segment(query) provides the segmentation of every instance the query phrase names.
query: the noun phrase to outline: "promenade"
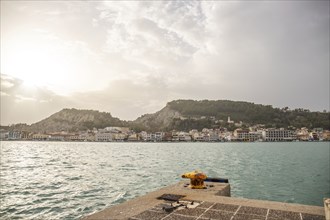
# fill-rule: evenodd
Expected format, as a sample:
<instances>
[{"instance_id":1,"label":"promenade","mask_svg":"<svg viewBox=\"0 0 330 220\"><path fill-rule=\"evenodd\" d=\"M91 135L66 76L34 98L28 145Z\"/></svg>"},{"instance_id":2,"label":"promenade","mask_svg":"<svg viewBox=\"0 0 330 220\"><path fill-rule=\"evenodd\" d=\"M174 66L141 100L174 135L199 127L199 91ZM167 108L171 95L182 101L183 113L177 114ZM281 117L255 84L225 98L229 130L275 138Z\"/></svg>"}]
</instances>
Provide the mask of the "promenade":
<instances>
[{"instance_id":1,"label":"promenade","mask_svg":"<svg viewBox=\"0 0 330 220\"><path fill-rule=\"evenodd\" d=\"M87 216L83 220L127 219L134 220L150 219L179 220L215 219L232 220L321 220L325 220L325 211L324 207L312 206L257 200L230 197L230 185L225 183L207 183L207 189L191 189L187 187L187 181L182 181L178 183L158 190L118 205L106 209L100 212ZM175 196L182 196L178 202L172 200L176 200Z\"/></svg>"}]
</instances>

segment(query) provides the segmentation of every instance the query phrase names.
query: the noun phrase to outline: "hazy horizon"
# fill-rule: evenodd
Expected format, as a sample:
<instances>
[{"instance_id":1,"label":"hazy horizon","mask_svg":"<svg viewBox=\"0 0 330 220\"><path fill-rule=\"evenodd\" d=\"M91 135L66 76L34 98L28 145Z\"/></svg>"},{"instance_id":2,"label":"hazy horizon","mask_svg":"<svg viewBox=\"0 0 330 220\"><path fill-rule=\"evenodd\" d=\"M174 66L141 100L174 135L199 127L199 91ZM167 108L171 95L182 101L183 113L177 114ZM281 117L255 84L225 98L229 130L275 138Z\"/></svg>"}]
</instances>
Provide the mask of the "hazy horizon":
<instances>
[{"instance_id":1,"label":"hazy horizon","mask_svg":"<svg viewBox=\"0 0 330 220\"><path fill-rule=\"evenodd\" d=\"M107 112L123 120L133 120L144 114L156 112L165 106L167 102L178 99L246 101L276 107L302 108L317 111L330 110L329 71L329 1L130 1L1 1L1 125L20 123L35 123L65 108L90 109Z\"/></svg>"},{"instance_id":2,"label":"hazy horizon","mask_svg":"<svg viewBox=\"0 0 330 220\"><path fill-rule=\"evenodd\" d=\"M119 118L120 120L129 121L133 121L142 116L146 114L153 114L159 111L166 106L167 102L162 108L157 110L154 112L149 112L143 113L137 117L132 119L124 119L112 114L111 112L104 111L97 109L77 108L69 107L65 107L62 109L58 111L52 113L44 118L40 119L39 121L31 122L32 123L21 122L15 123L17 124L21 123L30 125L36 123L49 117L56 113L57 113L65 109L72 109L83 110L87 110L103 112L110 113L112 117ZM239 100L230 100L228 101L241 102L245 102L247 101ZM9 126L13 124L11 124L0 124L0 126ZM258 104L264 105L268 105L268 104L254 103L252 104L254 104L260 105ZM288 107L290 106L284 106L289 108L289 110L295 110L295 109ZM313 111L309 109L305 109L307 110L310 110L312 112L322 112L320 111ZM269 104L270 106L272 106L274 108L282 108L280 107L273 106ZM211 100L211 99L207 101L222 101L220 100ZM204 101L202 100L193 100L196 101ZM300 107L296 108L299 109L299 108ZM323 109L322 113L324 111ZM329 111L326 112L329 113ZM187 100L189 99L184 99ZM174 101L176 100L171 100ZM190 100L192 100L191 98ZM250 101L249 103L251 103ZM304 109L306 108L302 108ZM229 116L230 118L230 115Z\"/></svg>"}]
</instances>

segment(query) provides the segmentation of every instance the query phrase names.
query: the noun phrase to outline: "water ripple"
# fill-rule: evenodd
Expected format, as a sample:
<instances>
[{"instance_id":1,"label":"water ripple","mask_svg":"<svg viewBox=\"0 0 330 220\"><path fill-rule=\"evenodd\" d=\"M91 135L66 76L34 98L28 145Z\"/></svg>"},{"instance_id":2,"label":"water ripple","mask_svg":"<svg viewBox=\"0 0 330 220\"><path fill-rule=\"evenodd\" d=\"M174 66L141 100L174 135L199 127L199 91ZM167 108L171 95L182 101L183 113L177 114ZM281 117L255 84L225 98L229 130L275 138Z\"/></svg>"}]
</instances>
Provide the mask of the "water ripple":
<instances>
[{"instance_id":1,"label":"water ripple","mask_svg":"<svg viewBox=\"0 0 330 220\"><path fill-rule=\"evenodd\" d=\"M204 170L209 176L229 178L232 188L232 196L249 198L270 200L311 205L322 205L322 198L330 196L329 157L329 143L179 143L75 143L33 142L1 142L0 179L1 186L0 195L0 215L2 219L77 219L110 206L118 204L146 193L174 183L180 180L180 174L196 169Z\"/></svg>"}]
</instances>

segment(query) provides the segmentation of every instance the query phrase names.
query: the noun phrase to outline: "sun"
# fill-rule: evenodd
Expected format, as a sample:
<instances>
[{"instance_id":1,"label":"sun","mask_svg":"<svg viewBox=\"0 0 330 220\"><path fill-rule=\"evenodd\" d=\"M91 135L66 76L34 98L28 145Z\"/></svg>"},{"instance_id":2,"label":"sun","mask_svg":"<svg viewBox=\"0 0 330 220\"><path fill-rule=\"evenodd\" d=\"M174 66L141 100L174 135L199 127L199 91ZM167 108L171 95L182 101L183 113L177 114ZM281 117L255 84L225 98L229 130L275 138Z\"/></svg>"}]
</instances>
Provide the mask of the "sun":
<instances>
[{"instance_id":1,"label":"sun","mask_svg":"<svg viewBox=\"0 0 330 220\"><path fill-rule=\"evenodd\" d=\"M27 30L22 34L12 34L1 40L1 74L5 74L22 80L26 84L30 86L46 87L57 94L64 95L69 95L76 92L90 90L96 90L103 86L107 85L104 80L98 80L93 73L96 72L98 73L103 71L103 66L97 63L93 54L88 50L86 45L74 39L68 39L60 35L60 37L51 32L43 31L35 31Z\"/></svg>"},{"instance_id":2,"label":"sun","mask_svg":"<svg viewBox=\"0 0 330 220\"><path fill-rule=\"evenodd\" d=\"M27 84L37 86L45 86L58 83L62 80L66 72L66 65L60 57L56 50L52 45L48 45L43 43L39 44L30 43L27 41L23 41L25 42L16 43L12 45L7 45L6 51L4 51L2 58L1 73L7 74L21 79Z\"/></svg>"}]
</instances>

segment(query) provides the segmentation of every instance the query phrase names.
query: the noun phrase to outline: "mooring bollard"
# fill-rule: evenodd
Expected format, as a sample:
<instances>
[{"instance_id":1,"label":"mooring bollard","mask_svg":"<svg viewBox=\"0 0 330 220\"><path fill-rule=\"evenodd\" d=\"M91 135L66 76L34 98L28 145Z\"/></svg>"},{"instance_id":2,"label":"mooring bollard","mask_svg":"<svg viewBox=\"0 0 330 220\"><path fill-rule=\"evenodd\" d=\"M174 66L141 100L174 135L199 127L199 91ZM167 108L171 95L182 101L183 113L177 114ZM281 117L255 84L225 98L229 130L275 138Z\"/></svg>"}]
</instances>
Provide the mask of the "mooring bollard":
<instances>
[{"instance_id":1,"label":"mooring bollard","mask_svg":"<svg viewBox=\"0 0 330 220\"><path fill-rule=\"evenodd\" d=\"M207 188L205 184L204 185L204 181L207 182L212 182L225 183L229 183L228 179L215 177L207 177L206 174L196 170L196 171L189 172L182 175L181 177L190 179L190 183L189 187L193 189L205 189Z\"/></svg>"}]
</instances>

